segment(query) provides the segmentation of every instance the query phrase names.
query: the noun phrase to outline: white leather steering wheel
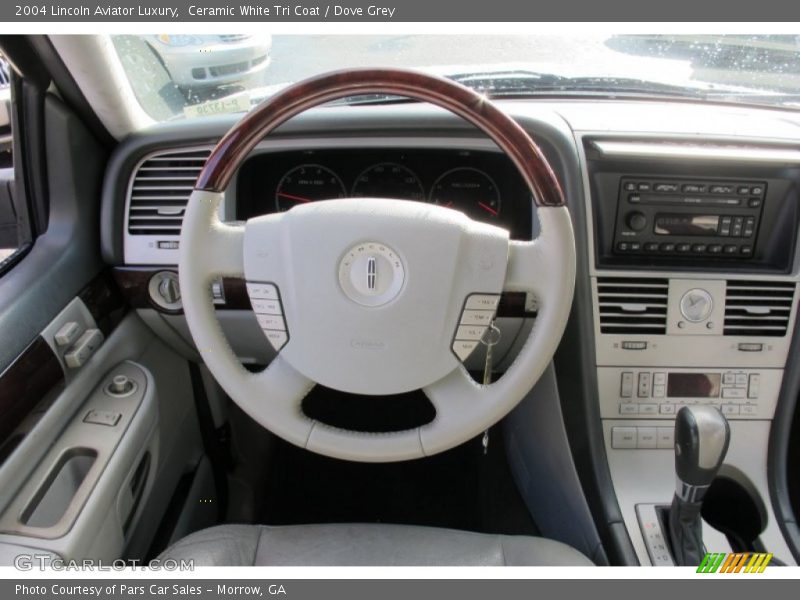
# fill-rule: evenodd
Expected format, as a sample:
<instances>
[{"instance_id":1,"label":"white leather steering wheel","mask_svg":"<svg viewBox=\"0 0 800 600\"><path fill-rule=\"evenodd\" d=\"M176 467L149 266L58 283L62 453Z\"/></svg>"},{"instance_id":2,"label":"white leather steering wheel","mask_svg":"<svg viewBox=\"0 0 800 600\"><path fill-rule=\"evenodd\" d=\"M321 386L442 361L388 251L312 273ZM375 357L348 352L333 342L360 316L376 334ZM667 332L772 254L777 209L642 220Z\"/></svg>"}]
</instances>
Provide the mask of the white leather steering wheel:
<instances>
[{"instance_id":1,"label":"white leather steering wheel","mask_svg":"<svg viewBox=\"0 0 800 600\"><path fill-rule=\"evenodd\" d=\"M406 70L365 69L330 73L293 85L251 111L219 142L201 173L187 207L181 234L179 276L186 321L206 365L233 400L258 423L295 445L335 458L374 462L406 460L439 453L471 439L506 415L532 388L552 358L566 325L572 300L575 274L574 236L559 184L540 150L523 129L485 98L454 82ZM241 225L222 224L217 214L222 194L236 169L262 138L291 117L325 102L362 93L396 94L434 103L468 120L484 131L514 162L529 187L541 226L541 234L532 242L510 241L507 230L471 220L460 212L421 202L365 198L322 201L296 207L287 212L254 218ZM432 422L412 430L376 433L343 430L309 419L300 404L316 383L347 392L384 396L422 388L437 412ZM476 333L491 314L492 303L503 290L534 293L539 307L534 327L514 362L497 382L483 386L473 381L454 350L454 341ZM232 351L215 316L211 293L211 281L219 276L245 278L254 306L258 295L269 309L264 323L283 347L268 367L257 374L244 369Z\"/></svg>"}]
</instances>

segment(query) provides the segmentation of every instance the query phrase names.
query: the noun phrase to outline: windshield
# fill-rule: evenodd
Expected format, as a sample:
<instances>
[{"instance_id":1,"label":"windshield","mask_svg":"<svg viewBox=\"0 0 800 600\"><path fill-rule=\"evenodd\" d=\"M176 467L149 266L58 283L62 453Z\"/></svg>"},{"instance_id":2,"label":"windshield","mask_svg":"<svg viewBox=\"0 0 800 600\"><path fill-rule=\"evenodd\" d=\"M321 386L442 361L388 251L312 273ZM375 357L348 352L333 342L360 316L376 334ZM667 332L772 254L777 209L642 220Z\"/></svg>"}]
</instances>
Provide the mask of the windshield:
<instances>
[{"instance_id":1,"label":"windshield","mask_svg":"<svg viewBox=\"0 0 800 600\"><path fill-rule=\"evenodd\" d=\"M146 112L156 120L202 117L227 112L242 112L292 82L330 70L370 66L418 68L455 79L492 97L579 96L683 97L698 100L800 107L800 35L549 35L521 36L467 35L277 35L225 34L215 35L161 35L113 36L114 45L137 98ZM360 98L361 102L398 101L394 98Z\"/></svg>"}]
</instances>

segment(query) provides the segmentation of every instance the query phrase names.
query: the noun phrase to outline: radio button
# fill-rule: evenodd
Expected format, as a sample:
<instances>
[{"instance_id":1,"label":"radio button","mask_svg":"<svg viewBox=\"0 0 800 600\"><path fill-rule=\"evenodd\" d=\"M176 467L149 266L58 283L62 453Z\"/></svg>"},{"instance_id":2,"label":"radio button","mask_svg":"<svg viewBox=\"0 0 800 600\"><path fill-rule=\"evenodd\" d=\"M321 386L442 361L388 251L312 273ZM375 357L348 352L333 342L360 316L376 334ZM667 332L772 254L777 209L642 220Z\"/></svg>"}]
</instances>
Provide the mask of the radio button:
<instances>
[{"instance_id":1,"label":"radio button","mask_svg":"<svg viewBox=\"0 0 800 600\"><path fill-rule=\"evenodd\" d=\"M686 184L682 186L682 191L686 193L705 193L706 189L706 185L694 184Z\"/></svg>"},{"instance_id":2,"label":"radio button","mask_svg":"<svg viewBox=\"0 0 800 600\"><path fill-rule=\"evenodd\" d=\"M672 183L656 183L653 189L657 192L678 192L679 188L678 184Z\"/></svg>"},{"instance_id":3,"label":"radio button","mask_svg":"<svg viewBox=\"0 0 800 600\"><path fill-rule=\"evenodd\" d=\"M645 251L650 252L658 252L659 248L659 244L655 242L649 242L644 244L644 247Z\"/></svg>"},{"instance_id":4,"label":"radio button","mask_svg":"<svg viewBox=\"0 0 800 600\"><path fill-rule=\"evenodd\" d=\"M678 252L689 252L691 248L691 245L687 243L681 243L676 245L676 248Z\"/></svg>"},{"instance_id":5,"label":"radio button","mask_svg":"<svg viewBox=\"0 0 800 600\"><path fill-rule=\"evenodd\" d=\"M722 245L718 244L712 244L708 246L708 252L714 254L719 254L721 253L723 248Z\"/></svg>"},{"instance_id":6,"label":"radio button","mask_svg":"<svg viewBox=\"0 0 800 600\"><path fill-rule=\"evenodd\" d=\"M734 186L728 185L712 185L709 191L713 194L731 194L736 192Z\"/></svg>"},{"instance_id":7,"label":"radio button","mask_svg":"<svg viewBox=\"0 0 800 600\"><path fill-rule=\"evenodd\" d=\"M739 247L735 245L727 245L725 246L724 247L724 253L727 254L735 254L739 251Z\"/></svg>"},{"instance_id":8,"label":"radio button","mask_svg":"<svg viewBox=\"0 0 800 600\"><path fill-rule=\"evenodd\" d=\"M647 224L647 220L646 216L642 213L637 211L638 212L632 212L627 215L626 222L629 228L635 231L640 231L646 228Z\"/></svg>"},{"instance_id":9,"label":"radio button","mask_svg":"<svg viewBox=\"0 0 800 600\"><path fill-rule=\"evenodd\" d=\"M661 243L660 248L661 252L674 252L675 250L675 244L673 243Z\"/></svg>"},{"instance_id":10,"label":"radio button","mask_svg":"<svg viewBox=\"0 0 800 600\"><path fill-rule=\"evenodd\" d=\"M705 253L707 249L707 248L706 244L694 244L692 247L692 252L697 253Z\"/></svg>"}]
</instances>

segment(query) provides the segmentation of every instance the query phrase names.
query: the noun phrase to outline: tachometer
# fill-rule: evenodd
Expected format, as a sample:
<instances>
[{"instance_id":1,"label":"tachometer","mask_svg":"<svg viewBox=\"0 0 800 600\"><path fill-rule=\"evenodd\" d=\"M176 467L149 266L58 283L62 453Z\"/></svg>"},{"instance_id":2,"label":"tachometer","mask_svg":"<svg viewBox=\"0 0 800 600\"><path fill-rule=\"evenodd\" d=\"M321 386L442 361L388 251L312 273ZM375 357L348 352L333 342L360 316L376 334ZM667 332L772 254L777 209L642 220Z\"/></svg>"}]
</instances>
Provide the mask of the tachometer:
<instances>
[{"instance_id":1,"label":"tachometer","mask_svg":"<svg viewBox=\"0 0 800 600\"><path fill-rule=\"evenodd\" d=\"M472 218L479 220L493 220L499 216L501 208L501 200L498 188L490 176L478 169L469 167L460 167L446 172L437 179L432 188L430 196L430 200L440 205L462 211Z\"/></svg>"},{"instance_id":2,"label":"tachometer","mask_svg":"<svg viewBox=\"0 0 800 600\"><path fill-rule=\"evenodd\" d=\"M276 210L285 211L299 204L326 199L338 199L346 196L346 190L340 178L331 170L321 165L315 164L303 164L289 170L281 179L277 187L275 196Z\"/></svg>"},{"instance_id":3,"label":"tachometer","mask_svg":"<svg viewBox=\"0 0 800 600\"><path fill-rule=\"evenodd\" d=\"M394 163L379 163L367 168L356 178L352 191L352 197L363 197L390 198L421 201L425 200L425 193L420 179L409 169L402 165Z\"/></svg>"}]
</instances>

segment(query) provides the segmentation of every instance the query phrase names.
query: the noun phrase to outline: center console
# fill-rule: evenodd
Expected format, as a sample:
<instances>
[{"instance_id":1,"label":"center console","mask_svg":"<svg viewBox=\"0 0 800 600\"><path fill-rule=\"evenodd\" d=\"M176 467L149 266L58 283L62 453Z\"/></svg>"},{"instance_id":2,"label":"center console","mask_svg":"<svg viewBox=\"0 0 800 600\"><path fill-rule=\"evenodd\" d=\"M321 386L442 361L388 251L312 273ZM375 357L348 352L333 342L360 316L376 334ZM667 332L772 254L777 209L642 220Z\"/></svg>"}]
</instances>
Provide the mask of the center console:
<instances>
[{"instance_id":1,"label":"center console","mask_svg":"<svg viewBox=\"0 0 800 600\"><path fill-rule=\"evenodd\" d=\"M714 406L730 423L730 448L709 493L710 502L703 510L703 540L709 552L772 552L779 561L795 564L772 507L768 473L768 450L771 425L778 405L798 306L796 243L800 210L800 164L789 164L768 148L754 145L751 156L741 148L733 154L725 144L613 139L586 134L581 137L587 206L597 391L606 455L616 498L637 557L642 564L674 565L659 512L671 501L675 486L675 416L683 406ZM719 506L748 505L763 507L764 519L757 525L742 523L748 534L736 531L737 523L725 523Z\"/></svg>"}]
</instances>

